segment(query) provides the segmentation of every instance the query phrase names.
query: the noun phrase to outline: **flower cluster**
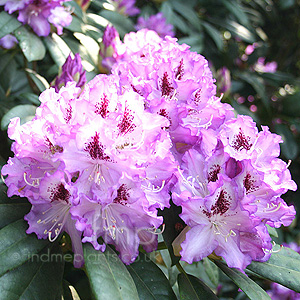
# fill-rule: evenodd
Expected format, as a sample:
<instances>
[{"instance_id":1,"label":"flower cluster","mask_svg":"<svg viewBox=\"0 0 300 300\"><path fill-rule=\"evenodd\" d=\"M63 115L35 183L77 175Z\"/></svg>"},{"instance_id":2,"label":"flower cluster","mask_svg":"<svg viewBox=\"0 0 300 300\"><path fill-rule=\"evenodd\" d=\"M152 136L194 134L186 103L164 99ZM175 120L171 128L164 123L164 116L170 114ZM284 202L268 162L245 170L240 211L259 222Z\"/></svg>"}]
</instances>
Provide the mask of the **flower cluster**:
<instances>
[{"instance_id":1,"label":"flower cluster","mask_svg":"<svg viewBox=\"0 0 300 300\"><path fill-rule=\"evenodd\" d=\"M49 35L51 28L51 24L56 27L58 35L62 34L62 29L67 26L71 23L72 19L71 13L66 8L62 6L63 0L9 0L5 1L2 1L0 5L4 5L4 9L10 14L17 11L18 13L18 20L24 24L28 24L38 36L45 36Z\"/></svg>"},{"instance_id":2,"label":"flower cluster","mask_svg":"<svg viewBox=\"0 0 300 300\"><path fill-rule=\"evenodd\" d=\"M133 16L137 15L140 11L135 5L135 0L110 0L109 2L113 5L118 12L126 16Z\"/></svg>"},{"instance_id":3,"label":"flower cluster","mask_svg":"<svg viewBox=\"0 0 300 300\"><path fill-rule=\"evenodd\" d=\"M148 18L140 17L138 18L137 23L135 27L138 30L145 28L155 31L159 36L163 38L167 35L173 37L175 36L173 25L166 22L166 19L161 12L157 14L149 16Z\"/></svg>"},{"instance_id":4,"label":"flower cluster","mask_svg":"<svg viewBox=\"0 0 300 300\"><path fill-rule=\"evenodd\" d=\"M131 263L137 257L139 244L147 251L153 251L157 244L156 232L163 221L157 214L157 210L169 207L169 196L171 192L174 203L182 207L181 217L187 225L176 240L183 260L191 262L200 260L213 252L225 259L229 266L243 269L253 260L267 260L271 251L271 241L266 225L277 227L290 224L295 214L294 208L286 204L280 196L289 189L296 190L296 185L291 179L287 164L278 158L281 139L264 126L260 132L250 117L244 116L235 117L231 106L222 102L216 95L216 87L206 58L189 50L187 44L179 45L175 39L170 37L160 38L157 33L145 29L126 35L122 44L111 27L106 31L107 40L115 41L113 50L118 53L111 62L111 75L98 75L81 90L71 81L57 91L52 88L42 93L40 97L41 104L33 120L21 126L18 117L12 120L7 134L15 141L11 147L15 154L2 169L9 196L16 194L28 198L32 205L32 211L25 217L29 224L28 233L35 232L39 238L56 239L62 231L68 232L72 239L74 251L81 252L81 242L90 242L98 250L104 251L106 243L114 244L124 263Z\"/></svg>"}]
</instances>

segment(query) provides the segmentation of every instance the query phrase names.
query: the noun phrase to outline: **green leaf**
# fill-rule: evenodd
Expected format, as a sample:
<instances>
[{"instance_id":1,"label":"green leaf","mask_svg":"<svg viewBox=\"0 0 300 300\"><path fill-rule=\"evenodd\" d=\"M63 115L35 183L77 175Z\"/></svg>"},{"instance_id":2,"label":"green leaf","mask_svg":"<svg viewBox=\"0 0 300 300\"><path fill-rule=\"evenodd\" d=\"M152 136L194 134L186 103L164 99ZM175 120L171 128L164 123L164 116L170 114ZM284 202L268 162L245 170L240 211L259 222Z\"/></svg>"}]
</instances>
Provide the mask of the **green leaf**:
<instances>
[{"instance_id":1,"label":"green leaf","mask_svg":"<svg viewBox=\"0 0 300 300\"><path fill-rule=\"evenodd\" d=\"M168 300L177 299L168 280L160 269L146 254L140 253L138 257L135 262L127 266L127 268L131 275L136 285L139 296L140 299L155 300L153 299Z\"/></svg>"},{"instance_id":2,"label":"green leaf","mask_svg":"<svg viewBox=\"0 0 300 300\"><path fill-rule=\"evenodd\" d=\"M30 69L26 68L25 70L33 81L39 90L41 92L42 92L50 87L50 86L46 79L40 75L36 72Z\"/></svg>"},{"instance_id":3,"label":"green leaf","mask_svg":"<svg viewBox=\"0 0 300 300\"><path fill-rule=\"evenodd\" d=\"M83 18L83 12L80 6L74 1L67 1L63 3L64 5L65 6L71 10L69 11L71 11L77 16L81 18Z\"/></svg>"},{"instance_id":4,"label":"green leaf","mask_svg":"<svg viewBox=\"0 0 300 300\"><path fill-rule=\"evenodd\" d=\"M31 253L27 256L29 258L27 262L9 271L0 277L0 290L1 300L21 300L36 299L51 300L62 299L59 295L61 288L61 284L64 266L60 247L54 243L45 248L38 253ZM11 261L14 257L14 252L13 252L8 256ZM17 232L15 231L10 234L17 234Z\"/></svg>"},{"instance_id":5,"label":"green leaf","mask_svg":"<svg viewBox=\"0 0 300 300\"><path fill-rule=\"evenodd\" d=\"M180 299L189 300L194 300L209 299L211 300L218 299L217 297L210 288L206 285L199 279L196 277L186 274L182 273L178 275L178 283L179 289Z\"/></svg>"},{"instance_id":6,"label":"green leaf","mask_svg":"<svg viewBox=\"0 0 300 300\"><path fill-rule=\"evenodd\" d=\"M75 16L74 17L73 15L71 24L65 27L67 29L73 32L82 32L80 33L84 32L82 20L81 20Z\"/></svg>"},{"instance_id":7,"label":"green leaf","mask_svg":"<svg viewBox=\"0 0 300 300\"><path fill-rule=\"evenodd\" d=\"M206 273L210 280L214 285L216 288L219 283L219 271L215 264L209 259L207 257L203 259L203 263L205 270Z\"/></svg>"},{"instance_id":8,"label":"green leaf","mask_svg":"<svg viewBox=\"0 0 300 300\"><path fill-rule=\"evenodd\" d=\"M276 237L274 238L278 238L278 231L277 233L276 228L272 227L267 224L266 224L268 232L270 235L271 236Z\"/></svg>"},{"instance_id":9,"label":"green leaf","mask_svg":"<svg viewBox=\"0 0 300 300\"><path fill-rule=\"evenodd\" d=\"M16 37L19 42L20 47L24 55L29 62L38 60L42 60L44 58L46 51L45 47L41 39L34 34L29 31L24 27L20 27L14 31L14 33Z\"/></svg>"},{"instance_id":10,"label":"green leaf","mask_svg":"<svg viewBox=\"0 0 300 300\"><path fill-rule=\"evenodd\" d=\"M270 112L270 101L267 96L266 93L265 86L261 78L258 76L254 74L246 73L237 73L236 75L246 82L251 85L256 92L260 97L264 105L268 112Z\"/></svg>"},{"instance_id":11,"label":"green leaf","mask_svg":"<svg viewBox=\"0 0 300 300\"><path fill-rule=\"evenodd\" d=\"M72 51L63 39L56 34L54 32L52 35L47 37L44 39L46 46L49 50L50 54L57 66L61 67L65 62L67 58Z\"/></svg>"},{"instance_id":12,"label":"green leaf","mask_svg":"<svg viewBox=\"0 0 300 300\"><path fill-rule=\"evenodd\" d=\"M205 29L210 36L212 38L216 45L219 51L222 51L224 46L223 39L221 34L215 27L210 24L206 22L203 22L202 24Z\"/></svg>"},{"instance_id":13,"label":"green leaf","mask_svg":"<svg viewBox=\"0 0 300 300\"><path fill-rule=\"evenodd\" d=\"M288 159L292 160L296 158L298 153L298 145L295 139L293 134L287 125L283 124L276 124L275 126L275 130L277 134L281 135L283 141L280 145L283 155Z\"/></svg>"},{"instance_id":14,"label":"green leaf","mask_svg":"<svg viewBox=\"0 0 300 300\"><path fill-rule=\"evenodd\" d=\"M265 291L256 283L248 277L248 276L233 268L230 268L223 263L219 261L214 261L217 266L247 295L250 299L257 300L257 299L264 300L269 300L271 299Z\"/></svg>"},{"instance_id":15,"label":"green leaf","mask_svg":"<svg viewBox=\"0 0 300 300\"><path fill-rule=\"evenodd\" d=\"M192 24L195 28L199 30L201 27L201 23L199 18L195 11L192 7L186 5L184 2L180 1L173 1L171 2L174 9L176 11Z\"/></svg>"},{"instance_id":16,"label":"green leaf","mask_svg":"<svg viewBox=\"0 0 300 300\"><path fill-rule=\"evenodd\" d=\"M15 198L8 198L8 197L6 193L7 189L5 185L4 184L0 184L0 217L1 215L0 222L0 229L9 224L23 218L25 214L29 212L31 206L27 199L23 198L13 197Z\"/></svg>"},{"instance_id":17,"label":"green leaf","mask_svg":"<svg viewBox=\"0 0 300 300\"><path fill-rule=\"evenodd\" d=\"M296 252L288 248L283 247L281 250L276 253L272 253L270 259L266 262L253 262L246 268L253 272L264 277L265 278L278 283L287 287L299 293L300 291L300 255Z\"/></svg>"},{"instance_id":18,"label":"green leaf","mask_svg":"<svg viewBox=\"0 0 300 300\"><path fill-rule=\"evenodd\" d=\"M107 245L105 252L97 251L89 244L85 244L84 247L84 253L85 263L91 286L93 292L96 300L105 300L109 299L118 300L139 300L137 289L130 274L116 253Z\"/></svg>"},{"instance_id":19,"label":"green leaf","mask_svg":"<svg viewBox=\"0 0 300 300\"><path fill-rule=\"evenodd\" d=\"M35 105L38 106L41 104L40 99L39 101L39 96L33 93L29 92L25 93L22 93L18 98L22 99L23 101L23 99L30 102Z\"/></svg>"},{"instance_id":20,"label":"green leaf","mask_svg":"<svg viewBox=\"0 0 300 300\"><path fill-rule=\"evenodd\" d=\"M240 6L237 1L235 2L226 0L222 0L223 5L228 9L231 14L235 16L240 23L246 27L250 27L250 25L249 20L247 15Z\"/></svg>"},{"instance_id":21,"label":"green leaf","mask_svg":"<svg viewBox=\"0 0 300 300\"><path fill-rule=\"evenodd\" d=\"M20 219L15 222L11 223L0 230L0 237L1 241L0 248L0 277L4 275L5 273L14 269L21 265L30 259L31 255L37 253L43 249L50 242L43 240L38 240L35 234L30 235L26 233L26 229L28 228L28 224L23 220Z\"/></svg>"},{"instance_id":22,"label":"green leaf","mask_svg":"<svg viewBox=\"0 0 300 300\"><path fill-rule=\"evenodd\" d=\"M1 121L1 128L2 130L6 130L8 125L9 124L11 119L15 117L19 117L21 122L21 124L23 124L30 120L35 116L36 106L28 104L23 104L25 105L18 105L9 110L3 117Z\"/></svg>"},{"instance_id":23,"label":"green leaf","mask_svg":"<svg viewBox=\"0 0 300 300\"><path fill-rule=\"evenodd\" d=\"M100 15L109 21L113 24L120 35L122 37L127 33L135 30L133 22L128 18L123 15L122 15L117 12L115 12L107 10L102 10L100 13Z\"/></svg>"},{"instance_id":24,"label":"green leaf","mask_svg":"<svg viewBox=\"0 0 300 300\"><path fill-rule=\"evenodd\" d=\"M282 99L282 110L283 114L293 117L299 117L300 115L300 92L296 92L295 94L287 96L286 97Z\"/></svg>"},{"instance_id":25,"label":"green leaf","mask_svg":"<svg viewBox=\"0 0 300 300\"><path fill-rule=\"evenodd\" d=\"M6 12L2 11L0 14L0 38L1 38L11 33L15 30L22 25L14 16L9 14Z\"/></svg>"}]
</instances>

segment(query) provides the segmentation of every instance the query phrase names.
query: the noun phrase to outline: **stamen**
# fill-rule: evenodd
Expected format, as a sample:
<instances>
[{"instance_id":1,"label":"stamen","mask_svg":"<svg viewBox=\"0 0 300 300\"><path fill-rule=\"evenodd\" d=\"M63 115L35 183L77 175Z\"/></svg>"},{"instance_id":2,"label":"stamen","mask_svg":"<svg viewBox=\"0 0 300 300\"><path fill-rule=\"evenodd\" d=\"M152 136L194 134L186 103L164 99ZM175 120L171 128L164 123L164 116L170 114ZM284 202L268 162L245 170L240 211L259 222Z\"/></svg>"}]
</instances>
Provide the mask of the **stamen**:
<instances>
[{"instance_id":1,"label":"stamen","mask_svg":"<svg viewBox=\"0 0 300 300\"><path fill-rule=\"evenodd\" d=\"M29 183L28 179L27 181L27 174L25 171L23 175L24 179L24 180L26 184L31 186L34 187L38 187L40 183L40 179L36 178L38 179L32 181L32 183ZM29 177L31 179L32 179L30 174Z\"/></svg>"},{"instance_id":2,"label":"stamen","mask_svg":"<svg viewBox=\"0 0 300 300\"><path fill-rule=\"evenodd\" d=\"M147 231L153 234L158 235L163 233L165 229L165 225L163 222L162 227L163 228L159 231L157 230L159 229L153 226L154 227L150 228L146 229Z\"/></svg>"},{"instance_id":3,"label":"stamen","mask_svg":"<svg viewBox=\"0 0 300 300\"><path fill-rule=\"evenodd\" d=\"M277 205L276 205L273 203L269 204L268 202L267 207L268 208L264 208L263 211L269 213L273 213L277 212L280 208L282 204L281 202Z\"/></svg>"}]
</instances>

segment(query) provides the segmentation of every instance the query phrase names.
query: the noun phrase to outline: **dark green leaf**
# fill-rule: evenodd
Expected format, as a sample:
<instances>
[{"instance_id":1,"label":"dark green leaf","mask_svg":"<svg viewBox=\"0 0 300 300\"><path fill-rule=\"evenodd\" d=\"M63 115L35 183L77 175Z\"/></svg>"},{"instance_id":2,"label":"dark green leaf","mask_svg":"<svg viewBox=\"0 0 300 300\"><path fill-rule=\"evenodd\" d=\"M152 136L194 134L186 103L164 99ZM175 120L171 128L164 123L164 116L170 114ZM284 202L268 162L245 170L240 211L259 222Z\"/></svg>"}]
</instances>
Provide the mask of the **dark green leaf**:
<instances>
[{"instance_id":1,"label":"dark green leaf","mask_svg":"<svg viewBox=\"0 0 300 300\"><path fill-rule=\"evenodd\" d=\"M216 265L246 294L250 299L257 300L257 299L264 300L269 300L271 299L265 291L256 283L248 277L248 276L233 268L230 268L223 263L219 261L215 261Z\"/></svg>"},{"instance_id":2,"label":"dark green leaf","mask_svg":"<svg viewBox=\"0 0 300 300\"><path fill-rule=\"evenodd\" d=\"M300 92L296 92L295 94L287 96L282 100L282 104L283 110L282 112L286 115L293 117L299 117L300 115Z\"/></svg>"},{"instance_id":3,"label":"dark green leaf","mask_svg":"<svg viewBox=\"0 0 300 300\"><path fill-rule=\"evenodd\" d=\"M134 25L131 20L123 15L122 15L117 12L110 11L108 10L102 10L100 13L100 15L109 21L113 24L120 35L122 37L127 33L131 31L134 31Z\"/></svg>"},{"instance_id":4,"label":"dark green leaf","mask_svg":"<svg viewBox=\"0 0 300 300\"><path fill-rule=\"evenodd\" d=\"M276 253L273 253L268 261L262 263L253 261L247 268L257 274L262 276L267 279L277 282L299 293L300 291L300 255L296 252L288 248L283 247L281 250Z\"/></svg>"},{"instance_id":5,"label":"dark green leaf","mask_svg":"<svg viewBox=\"0 0 300 300\"><path fill-rule=\"evenodd\" d=\"M287 125L283 124L276 124L275 127L276 133L278 133L282 138L283 142L280 146L283 154L287 159L291 159L292 160L296 158L298 153L298 145L294 138L293 134Z\"/></svg>"},{"instance_id":6,"label":"dark green leaf","mask_svg":"<svg viewBox=\"0 0 300 300\"><path fill-rule=\"evenodd\" d=\"M64 6L68 7L71 11L73 11L75 15L81 18L83 18L83 12L80 6L74 1L66 1L65 3L64 1Z\"/></svg>"},{"instance_id":7,"label":"dark green leaf","mask_svg":"<svg viewBox=\"0 0 300 300\"><path fill-rule=\"evenodd\" d=\"M41 103L39 99L39 96L33 93L22 93L19 97L20 99L24 99L31 102L33 104L37 106L39 106Z\"/></svg>"},{"instance_id":8,"label":"dark green leaf","mask_svg":"<svg viewBox=\"0 0 300 300\"><path fill-rule=\"evenodd\" d=\"M16 198L18 197L11 199L7 197L6 191L7 189L4 184L0 184L0 217L1 215L0 222L0 229L7 225L20 219L23 219L24 215L28 213L30 209L31 206L27 199L23 198Z\"/></svg>"},{"instance_id":9,"label":"dark green leaf","mask_svg":"<svg viewBox=\"0 0 300 300\"><path fill-rule=\"evenodd\" d=\"M249 20L247 15L240 6L237 2L226 0L222 0L223 5L228 9L231 14L235 16L240 23L246 27L250 27L250 25Z\"/></svg>"},{"instance_id":10,"label":"dark green leaf","mask_svg":"<svg viewBox=\"0 0 300 300\"><path fill-rule=\"evenodd\" d=\"M185 300L195 300L208 299L215 300L213 299L218 299L217 297L210 288L206 285L199 279L191 275L190 275L182 273L178 275L178 283L179 289L180 299Z\"/></svg>"},{"instance_id":11,"label":"dark green leaf","mask_svg":"<svg viewBox=\"0 0 300 300\"><path fill-rule=\"evenodd\" d=\"M210 24L206 22L203 22L202 24L205 29L210 36L212 38L216 45L219 51L222 51L224 46L223 39L221 34L215 27Z\"/></svg>"},{"instance_id":12,"label":"dark green leaf","mask_svg":"<svg viewBox=\"0 0 300 300\"><path fill-rule=\"evenodd\" d=\"M83 24L81 20L75 16L74 17L73 15L71 24L66 27L69 30L75 32L84 32L83 28Z\"/></svg>"},{"instance_id":13,"label":"dark green leaf","mask_svg":"<svg viewBox=\"0 0 300 300\"><path fill-rule=\"evenodd\" d=\"M265 86L261 78L258 76L254 74L244 73L238 73L237 75L243 80L252 86L253 88L261 98L264 105L266 109L270 112L270 101L267 96L266 93Z\"/></svg>"},{"instance_id":14,"label":"dark green leaf","mask_svg":"<svg viewBox=\"0 0 300 300\"><path fill-rule=\"evenodd\" d=\"M13 15L9 15L9 14L3 11L0 14L0 38L4 37L6 35L11 33L15 30L22 25Z\"/></svg>"},{"instance_id":15,"label":"dark green leaf","mask_svg":"<svg viewBox=\"0 0 300 300\"><path fill-rule=\"evenodd\" d=\"M140 253L136 261L127 267L136 285L140 300L141 299L154 300L154 299L165 300L176 300L176 297L172 289L168 280L160 269L146 254Z\"/></svg>"},{"instance_id":16,"label":"dark green leaf","mask_svg":"<svg viewBox=\"0 0 300 300\"><path fill-rule=\"evenodd\" d=\"M0 277L0 290L1 300L27 300L31 299L56 300L61 298L59 294L61 290L61 284L64 266L60 247L56 244L51 244L38 253L28 253L28 261ZM15 254L13 251L10 255L10 260L12 260ZM11 234L17 234L17 232L11 232ZM38 241L42 243L45 241Z\"/></svg>"},{"instance_id":17,"label":"dark green leaf","mask_svg":"<svg viewBox=\"0 0 300 300\"><path fill-rule=\"evenodd\" d=\"M61 67L65 62L67 58L72 51L63 39L56 34L54 32L52 35L47 37L44 39L47 47L50 53L50 54L57 66Z\"/></svg>"},{"instance_id":18,"label":"dark green leaf","mask_svg":"<svg viewBox=\"0 0 300 300\"><path fill-rule=\"evenodd\" d=\"M41 39L31 32L29 31L24 27L20 27L14 31L14 33L19 42L20 47L24 55L29 62L38 60L42 60L44 58L46 51L45 47Z\"/></svg>"},{"instance_id":19,"label":"dark green leaf","mask_svg":"<svg viewBox=\"0 0 300 300\"><path fill-rule=\"evenodd\" d=\"M19 117L21 121L21 124L23 124L30 120L35 116L36 106L28 104L23 104L25 105L18 105L9 110L3 117L1 121L1 129L4 130L5 130L10 122L11 119L15 117Z\"/></svg>"},{"instance_id":20,"label":"dark green leaf","mask_svg":"<svg viewBox=\"0 0 300 300\"><path fill-rule=\"evenodd\" d=\"M89 277L92 290L94 293L95 299L100 300L105 300L109 299L118 300L137 300L139 299L137 290L133 280L130 274L116 253L107 245L105 252L97 251L89 244L85 244L84 247L84 256L87 273Z\"/></svg>"},{"instance_id":21,"label":"dark green leaf","mask_svg":"<svg viewBox=\"0 0 300 300\"><path fill-rule=\"evenodd\" d=\"M210 259L206 258L203 259L203 263L205 270L205 271L210 280L214 285L216 288L219 283L219 270L216 266Z\"/></svg>"},{"instance_id":22,"label":"dark green leaf","mask_svg":"<svg viewBox=\"0 0 300 300\"><path fill-rule=\"evenodd\" d=\"M201 23L199 18L195 11L192 7L186 5L184 2L180 1L176 0L178 1L173 1L171 2L174 9L176 11L192 24L195 28L199 30L201 27Z\"/></svg>"},{"instance_id":23,"label":"dark green leaf","mask_svg":"<svg viewBox=\"0 0 300 300\"><path fill-rule=\"evenodd\" d=\"M26 68L25 70L33 81L39 90L41 92L42 92L50 87L50 86L46 79L40 75L36 72L30 69Z\"/></svg>"},{"instance_id":24,"label":"dark green leaf","mask_svg":"<svg viewBox=\"0 0 300 300\"><path fill-rule=\"evenodd\" d=\"M0 247L0 277L4 275L7 272L12 270L16 268L24 263L29 260L31 255L37 253L43 249L49 242L44 240L38 240L35 234L28 235L26 232L28 225L24 220L19 220L4 227L0 231L0 238L1 242ZM19 207L16 204L15 208Z\"/></svg>"},{"instance_id":25,"label":"dark green leaf","mask_svg":"<svg viewBox=\"0 0 300 300\"><path fill-rule=\"evenodd\" d=\"M267 225L268 234L269 232L270 236L272 236L276 238L278 238L278 234L276 230L276 228L272 227L267 224L266 227Z\"/></svg>"}]
</instances>

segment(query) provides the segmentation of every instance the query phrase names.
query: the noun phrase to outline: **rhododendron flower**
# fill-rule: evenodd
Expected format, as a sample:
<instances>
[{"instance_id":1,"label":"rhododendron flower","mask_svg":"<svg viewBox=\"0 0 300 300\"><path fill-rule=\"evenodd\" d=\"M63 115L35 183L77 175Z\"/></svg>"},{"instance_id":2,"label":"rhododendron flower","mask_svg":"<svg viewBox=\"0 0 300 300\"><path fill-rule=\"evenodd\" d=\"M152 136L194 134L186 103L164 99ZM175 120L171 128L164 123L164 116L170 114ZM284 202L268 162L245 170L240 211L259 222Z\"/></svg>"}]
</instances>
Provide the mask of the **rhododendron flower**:
<instances>
[{"instance_id":1,"label":"rhododendron flower","mask_svg":"<svg viewBox=\"0 0 300 300\"><path fill-rule=\"evenodd\" d=\"M6 49L10 49L14 47L18 42L18 41L13 35L9 34L5 36L0 39L0 46Z\"/></svg>"},{"instance_id":2,"label":"rhododendron flower","mask_svg":"<svg viewBox=\"0 0 300 300\"><path fill-rule=\"evenodd\" d=\"M73 60L70 53L69 55L62 67L58 75L55 79L54 85L53 85L57 93L61 87L66 85L67 82L71 81L75 81L77 87L83 87L86 81L86 76L82 66L81 59L79 53L76 53Z\"/></svg>"},{"instance_id":3,"label":"rhododendron flower","mask_svg":"<svg viewBox=\"0 0 300 300\"><path fill-rule=\"evenodd\" d=\"M135 28L138 30L145 28L155 31L162 38L168 35L172 37L175 35L173 25L171 24L167 24L166 19L163 15L162 13L157 13L159 14L149 16L148 18L139 17L136 24Z\"/></svg>"},{"instance_id":4,"label":"rhododendron flower","mask_svg":"<svg viewBox=\"0 0 300 300\"><path fill-rule=\"evenodd\" d=\"M269 132L265 126L259 133L251 117L239 116L225 122L215 134L216 144L209 140L202 139L200 143L189 150L183 155L181 167L178 172L178 182L173 191L173 202L182 207L181 217L188 226L174 243L175 249L180 242L182 259L190 263L199 260L213 252L224 258L229 266L242 270L253 260L265 261L269 258L272 248L271 239L267 231L266 224L276 228L282 225L286 226L290 225L295 216L295 210L293 206L288 206L280 196L289 189L296 190L296 184L292 181L286 164L278 158L280 137ZM269 174L277 175L281 179L270 182ZM204 143L209 143L209 148L216 145L212 151L208 151Z\"/></svg>"},{"instance_id":5,"label":"rhododendron flower","mask_svg":"<svg viewBox=\"0 0 300 300\"><path fill-rule=\"evenodd\" d=\"M104 251L105 245L98 244L98 238L102 237L105 242L114 244L124 262L131 263L137 257L139 243L148 251L153 251L157 244L156 230L162 223L162 217L157 217L157 208L169 207L169 191L176 165L173 157L169 150L172 143L167 132L163 129L169 125L169 121L160 115L152 115L144 110L144 103L141 97L133 91L119 91L117 78L111 76L99 75L88 84L82 93L74 81L69 82L56 93L52 87L40 95L41 104L33 120L21 126L18 118L12 120L8 133L11 139L15 140L12 146L15 155L1 170L8 188L8 194L26 196L33 205L30 213L25 217L29 225L28 233L35 232L39 238L47 238L51 241L56 239L65 230L71 237L75 254L82 254L81 234L84 242L91 242L96 249ZM83 261L74 261L78 267Z\"/></svg>"},{"instance_id":6,"label":"rhododendron flower","mask_svg":"<svg viewBox=\"0 0 300 300\"><path fill-rule=\"evenodd\" d=\"M28 24L38 36L45 36L49 35L51 28L51 24L55 26L59 35L62 34L62 28L67 26L72 22L72 17L70 13L67 9L62 6L63 1L57 0L52 1L46 0L29 0L13 1L1 1L0 5L5 5L5 10L9 12L10 14L18 10L18 20L24 24Z\"/></svg>"},{"instance_id":7,"label":"rhododendron flower","mask_svg":"<svg viewBox=\"0 0 300 300\"><path fill-rule=\"evenodd\" d=\"M136 6L135 8L135 0L110 0L110 1L115 7L118 12L127 16L133 16L137 15L140 11Z\"/></svg>"}]
</instances>

